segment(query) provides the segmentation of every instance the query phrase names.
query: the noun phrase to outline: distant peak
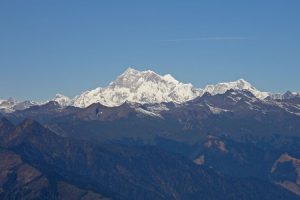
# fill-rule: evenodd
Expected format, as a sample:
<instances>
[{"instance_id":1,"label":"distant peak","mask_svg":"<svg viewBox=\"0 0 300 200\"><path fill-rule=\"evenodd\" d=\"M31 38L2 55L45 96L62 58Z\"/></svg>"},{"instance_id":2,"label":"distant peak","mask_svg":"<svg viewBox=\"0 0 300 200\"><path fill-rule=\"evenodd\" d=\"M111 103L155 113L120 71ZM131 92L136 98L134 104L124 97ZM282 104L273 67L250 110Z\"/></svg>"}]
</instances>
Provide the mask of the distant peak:
<instances>
[{"instance_id":1,"label":"distant peak","mask_svg":"<svg viewBox=\"0 0 300 200\"><path fill-rule=\"evenodd\" d=\"M130 74L134 73L138 73L140 72L132 67L128 67L124 72L123 74Z\"/></svg>"},{"instance_id":2,"label":"distant peak","mask_svg":"<svg viewBox=\"0 0 300 200\"><path fill-rule=\"evenodd\" d=\"M135 76L139 76L143 73L142 72L135 69L131 67L130 67L126 69L122 74L117 77L117 81L119 79L125 79L123 78L127 79L129 77Z\"/></svg>"},{"instance_id":3,"label":"distant peak","mask_svg":"<svg viewBox=\"0 0 300 200\"><path fill-rule=\"evenodd\" d=\"M170 74L167 74L163 76L163 79L168 82L172 82L178 84L176 83L180 83Z\"/></svg>"},{"instance_id":4,"label":"distant peak","mask_svg":"<svg viewBox=\"0 0 300 200\"><path fill-rule=\"evenodd\" d=\"M291 98L299 97L300 96L299 93L288 91L286 92L282 95L283 100L284 99L293 99Z\"/></svg>"},{"instance_id":5,"label":"distant peak","mask_svg":"<svg viewBox=\"0 0 300 200\"><path fill-rule=\"evenodd\" d=\"M248 83L245 79L241 78L239 79L235 82Z\"/></svg>"},{"instance_id":6,"label":"distant peak","mask_svg":"<svg viewBox=\"0 0 300 200\"><path fill-rule=\"evenodd\" d=\"M245 79L241 78L237 80L240 82L247 82Z\"/></svg>"},{"instance_id":7,"label":"distant peak","mask_svg":"<svg viewBox=\"0 0 300 200\"><path fill-rule=\"evenodd\" d=\"M141 71L135 69L131 67L127 68L119 77L123 77L136 76L143 76L152 75L161 76L155 72L151 70L147 70Z\"/></svg>"},{"instance_id":8,"label":"distant peak","mask_svg":"<svg viewBox=\"0 0 300 200\"><path fill-rule=\"evenodd\" d=\"M65 95L58 93L55 95L55 98L67 97Z\"/></svg>"},{"instance_id":9,"label":"distant peak","mask_svg":"<svg viewBox=\"0 0 300 200\"><path fill-rule=\"evenodd\" d=\"M99 102L106 106L120 106L126 101L137 103L150 103L173 102L180 103L194 98L200 94L200 90L195 89L191 84L185 84L178 81L170 74L163 75L163 76L151 70L139 71L131 67L129 67L119 76L106 87L85 92L78 96L72 101L73 105L80 107L86 107L91 104Z\"/></svg>"},{"instance_id":10,"label":"distant peak","mask_svg":"<svg viewBox=\"0 0 300 200\"><path fill-rule=\"evenodd\" d=\"M227 89L249 89L251 88L256 89L254 88L253 88L252 84L245 80L245 79L242 78L235 81L227 82L219 83L222 85L226 85L230 88ZM217 85L219 85L218 83Z\"/></svg>"},{"instance_id":11,"label":"distant peak","mask_svg":"<svg viewBox=\"0 0 300 200\"><path fill-rule=\"evenodd\" d=\"M265 99L268 95L269 97L269 93L265 92L262 92L258 90L254 87L248 82L244 79L238 79L238 80L230 82L225 82L214 85L209 85L205 87L204 91L207 92L211 93L213 95L218 94L222 94L229 90L233 89L234 90L246 90L250 92L256 97L260 99Z\"/></svg>"},{"instance_id":12,"label":"distant peak","mask_svg":"<svg viewBox=\"0 0 300 200\"><path fill-rule=\"evenodd\" d=\"M239 85L237 84L251 85L249 82L242 78L239 79L235 81L224 82L218 83L221 84L230 84L233 85L231 84Z\"/></svg>"},{"instance_id":13,"label":"distant peak","mask_svg":"<svg viewBox=\"0 0 300 200\"><path fill-rule=\"evenodd\" d=\"M239 78L236 82L247 85L251 85L249 82L242 78L240 80Z\"/></svg>"},{"instance_id":14,"label":"distant peak","mask_svg":"<svg viewBox=\"0 0 300 200\"><path fill-rule=\"evenodd\" d=\"M64 95L57 93L59 94L56 94L54 99L52 101L56 103L57 103L62 106L66 106L70 105L71 101L70 98Z\"/></svg>"},{"instance_id":15,"label":"distant peak","mask_svg":"<svg viewBox=\"0 0 300 200\"><path fill-rule=\"evenodd\" d=\"M152 80L163 80L163 77L159 75L153 71L149 70L141 71L139 71L133 68L129 67L124 73L119 76L118 76L116 80L110 83L110 86L114 87L115 86L123 87L128 88L132 88L130 89L136 88L140 85L147 81Z\"/></svg>"}]
</instances>

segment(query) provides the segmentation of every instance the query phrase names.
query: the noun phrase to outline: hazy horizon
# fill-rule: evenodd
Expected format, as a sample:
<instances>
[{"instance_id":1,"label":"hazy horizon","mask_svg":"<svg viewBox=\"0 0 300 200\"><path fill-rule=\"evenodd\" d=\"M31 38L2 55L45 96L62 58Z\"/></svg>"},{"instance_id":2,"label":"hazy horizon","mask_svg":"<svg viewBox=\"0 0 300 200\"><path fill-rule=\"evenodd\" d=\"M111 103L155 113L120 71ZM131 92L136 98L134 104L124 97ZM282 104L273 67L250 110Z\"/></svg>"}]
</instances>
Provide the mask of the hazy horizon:
<instances>
[{"instance_id":1,"label":"hazy horizon","mask_svg":"<svg viewBox=\"0 0 300 200\"><path fill-rule=\"evenodd\" d=\"M11 97L21 100L29 99L40 101L51 99L57 92L72 97L86 90L106 86L131 65L140 71L152 70L160 74L170 74L180 81L186 83L192 83L196 88L201 88L208 84L231 81L243 78L260 90L273 92L300 91L298 74L300 73L300 60L298 59L300 50L300 30L299 1L275 1L269 2L253 1L249 2L229 1L224 2L198 1L181 2L177 1L153 2L100 2L95 1L89 2L75 1L71 3L58 1L44 2L29 0L25 2L15 1L4 1L0 3L0 24L1 28L0 37L0 98L5 99Z\"/></svg>"}]
</instances>

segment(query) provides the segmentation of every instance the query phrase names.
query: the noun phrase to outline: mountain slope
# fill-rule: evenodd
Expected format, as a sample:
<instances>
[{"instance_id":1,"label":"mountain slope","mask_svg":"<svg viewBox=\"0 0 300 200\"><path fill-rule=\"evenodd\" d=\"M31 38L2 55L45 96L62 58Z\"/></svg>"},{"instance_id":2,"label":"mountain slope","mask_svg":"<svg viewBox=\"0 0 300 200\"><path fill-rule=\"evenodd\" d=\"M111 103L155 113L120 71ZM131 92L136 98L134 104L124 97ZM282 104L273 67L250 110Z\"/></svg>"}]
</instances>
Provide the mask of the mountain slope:
<instances>
[{"instance_id":1,"label":"mountain slope","mask_svg":"<svg viewBox=\"0 0 300 200\"><path fill-rule=\"evenodd\" d=\"M82 189L65 181L58 177L54 177L50 176L27 163L21 158L21 156L11 151L0 148L0 156L1 160L0 165L0 199L6 200L7 199L16 199L55 200L64 200L68 199L85 200L110 200L101 195L92 191Z\"/></svg>"},{"instance_id":2,"label":"mountain slope","mask_svg":"<svg viewBox=\"0 0 300 200\"><path fill-rule=\"evenodd\" d=\"M272 184L255 180L228 180L217 174L212 170L197 166L190 161L181 156L163 151L157 148L149 147L130 147L119 145L97 145L90 143L59 137L32 120L26 120L12 131L8 131L1 139L2 142L0 146L5 149L3 154L1 163L9 163L9 159L4 155L14 154L35 169L37 175L40 171L47 177L51 177L55 180L62 179L70 185L75 185L71 188L80 186L81 190L89 190L103 194L114 199L143 199L147 200L158 199L205 199L209 200L220 199L229 199L233 200L238 199L250 200L259 199L284 199L295 200L300 198ZM7 195L14 195L16 191L8 191ZM10 182L12 187L17 187L16 183ZM33 189L40 191L37 185ZM57 190L62 189L58 185ZM55 199L50 196L49 199ZM4 180L0 178L0 182Z\"/></svg>"}]
</instances>

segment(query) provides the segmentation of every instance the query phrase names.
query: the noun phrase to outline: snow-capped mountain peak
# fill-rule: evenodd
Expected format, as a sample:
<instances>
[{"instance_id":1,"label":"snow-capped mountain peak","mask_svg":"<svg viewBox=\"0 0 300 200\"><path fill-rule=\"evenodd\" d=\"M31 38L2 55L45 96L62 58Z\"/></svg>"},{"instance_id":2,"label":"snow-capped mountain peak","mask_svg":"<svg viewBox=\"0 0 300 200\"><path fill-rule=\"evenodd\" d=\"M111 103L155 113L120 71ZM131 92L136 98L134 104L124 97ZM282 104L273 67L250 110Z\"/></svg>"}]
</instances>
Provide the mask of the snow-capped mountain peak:
<instances>
[{"instance_id":1,"label":"snow-capped mountain peak","mask_svg":"<svg viewBox=\"0 0 300 200\"><path fill-rule=\"evenodd\" d=\"M13 112L17 110L23 110L32 106L37 105L38 105L38 103L31 101L22 101L20 102L12 98L7 99L9 100L0 100L0 111L7 113Z\"/></svg>"},{"instance_id":2,"label":"snow-capped mountain peak","mask_svg":"<svg viewBox=\"0 0 300 200\"><path fill-rule=\"evenodd\" d=\"M13 108L17 103L17 101L12 98L7 99L9 100L0 100L0 111L8 112L12 112L14 111Z\"/></svg>"},{"instance_id":3,"label":"snow-capped mountain peak","mask_svg":"<svg viewBox=\"0 0 300 200\"><path fill-rule=\"evenodd\" d=\"M242 91L247 91L253 94L258 99L279 99L286 99L300 96L300 94L298 93L287 92L286 94L274 94L266 92L261 92L244 79L240 79L236 81L219 83L214 85L208 85L202 89L193 87L193 85L189 83L182 83L175 79L172 75L168 74L162 76L150 70L143 71L139 71L131 67L130 67L119 76L106 87L99 87L95 89L86 91L72 99L61 94L57 94L53 100L63 106L86 107L94 103L99 103L105 106L113 107L122 105L123 103L128 102L143 104L155 104L165 102L173 102L179 104L193 99L199 96L206 94L214 95L219 94L223 94L227 91L231 90ZM0 111L8 112L12 112L16 110L24 109L39 104L37 103L28 101L18 102L12 99L7 100L0 100Z\"/></svg>"},{"instance_id":4,"label":"snow-capped mountain peak","mask_svg":"<svg viewBox=\"0 0 300 200\"><path fill-rule=\"evenodd\" d=\"M168 74L162 76L153 71L149 70L143 71L139 71L131 67L130 67L114 81L110 83L111 88L112 87L121 87L136 88L143 84L145 82L151 82L155 84L155 83L166 82L172 84L179 84L180 82L175 79L172 75Z\"/></svg>"},{"instance_id":5,"label":"snow-capped mountain peak","mask_svg":"<svg viewBox=\"0 0 300 200\"><path fill-rule=\"evenodd\" d=\"M256 97L260 99L264 99L270 95L270 93L259 91L248 82L243 79L240 79L236 81L230 82L219 83L215 85L208 85L203 89L194 88L192 84L181 83L169 74L162 76L150 70L144 71L139 71L131 67L130 67L114 81L110 83L108 87L102 88L97 88L93 90L85 92L73 99L73 105L79 107L85 107L93 103L100 103L106 106L117 106L122 104L127 101L129 102L142 103L154 103L169 102L182 103L191 100L208 92L212 95L222 94L229 90L246 90L252 93Z\"/></svg>"},{"instance_id":6,"label":"snow-capped mountain peak","mask_svg":"<svg viewBox=\"0 0 300 200\"><path fill-rule=\"evenodd\" d=\"M122 104L126 101L140 103L151 103L172 102L181 103L192 99L200 95L201 92L194 88L191 84L187 84L181 83L174 78L169 74L162 76L150 70L144 71L139 71L132 68L128 68L124 73L119 76L116 80L110 83L108 87L104 88L97 88L93 90L85 92L74 99L74 105L80 107L85 107L93 103L100 103L107 106L117 106Z\"/></svg>"},{"instance_id":7,"label":"snow-capped mountain peak","mask_svg":"<svg viewBox=\"0 0 300 200\"><path fill-rule=\"evenodd\" d=\"M250 92L255 96L260 99L265 99L270 94L267 92L262 92L258 90L248 82L243 79L239 79L239 80L231 82L217 83L219 84L213 85L208 85L204 88L204 92L208 92L213 95L220 94L222 94L229 90L233 89L234 90L246 90Z\"/></svg>"},{"instance_id":8,"label":"snow-capped mountain peak","mask_svg":"<svg viewBox=\"0 0 300 200\"><path fill-rule=\"evenodd\" d=\"M173 75L167 74L163 76L163 79L168 82L172 82L172 83L176 84L180 83L172 76Z\"/></svg>"},{"instance_id":9,"label":"snow-capped mountain peak","mask_svg":"<svg viewBox=\"0 0 300 200\"><path fill-rule=\"evenodd\" d=\"M71 105L71 99L68 97L61 94L56 94L54 99L52 100L58 103L62 106L66 106Z\"/></svg>"},{"instance_id":10,"label":"snow-capped mountain peak","mask_svg":"<svg viewBox=\"0 0 300 200\"><path fill-rule=\"evenodd\" d=\"M228 90L232 89L236 90L249 89L255 89L252 85L243 79L239 79L239 80L231 82L227 82L219 83L215 85L207 85L204 89L205 92L208 92L213 95L217 94L221 94L226 92Z\"/></svg>"},{"instance_id":11,"label":"snow-capped mountain peak","mask_svg":"<svg viewBox=\"0 0 300 200\"><path fill-rule=\"evenodd\" d=\"M152 71L149 70L145 71L139 71L134 69L130 67L114 81L109 85L112 87L120 87L133 88L133 89L142 84L143 81L150 81L154 82L155 81L159 81L160 78L161 80L161 76Z\"/></svg>"}]
</instances>

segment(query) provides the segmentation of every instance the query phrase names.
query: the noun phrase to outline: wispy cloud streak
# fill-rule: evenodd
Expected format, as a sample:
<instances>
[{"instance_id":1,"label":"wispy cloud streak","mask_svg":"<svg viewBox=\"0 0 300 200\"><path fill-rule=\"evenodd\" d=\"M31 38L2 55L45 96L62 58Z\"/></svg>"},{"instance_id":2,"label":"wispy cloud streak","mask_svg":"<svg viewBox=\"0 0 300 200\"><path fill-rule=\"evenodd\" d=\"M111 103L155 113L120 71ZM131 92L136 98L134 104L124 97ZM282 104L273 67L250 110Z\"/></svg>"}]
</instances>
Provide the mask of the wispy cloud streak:
<instances>
[{"instance_id":1,"label":"wispy cloud streak","mask_svg":"<svg viewBox=\"0 0 300 200\"><path fill-rule=\"evenodd\" d=\"M226 41L235 40L248 40L252 38L248 37L200 37L198 38L186 38L170 39L161 40L159 41L166 42L173 42L190 41L224 41L228 40Z\"/></svg>"}]
</instances>

